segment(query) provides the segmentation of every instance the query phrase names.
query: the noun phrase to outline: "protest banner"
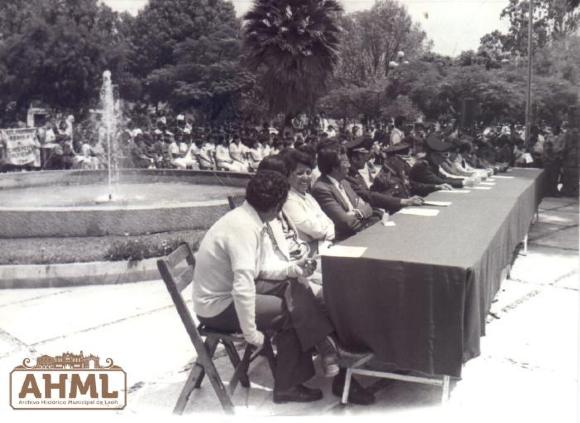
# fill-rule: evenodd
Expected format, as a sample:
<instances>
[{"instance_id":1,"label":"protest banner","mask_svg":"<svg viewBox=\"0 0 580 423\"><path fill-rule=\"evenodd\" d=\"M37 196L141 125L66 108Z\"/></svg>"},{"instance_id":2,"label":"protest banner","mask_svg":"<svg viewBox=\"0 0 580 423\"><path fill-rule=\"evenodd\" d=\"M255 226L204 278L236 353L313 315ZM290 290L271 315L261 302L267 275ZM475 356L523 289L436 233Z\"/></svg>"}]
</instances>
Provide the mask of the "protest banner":
<instances>
[{"instance_id":1,"label":"protest banner","mask_svg":"<svg viewBox=\"0 0 580 423\"><path fill-rule=\"evenodd\" d=\"M36 128L11 128L0 130L0 139L5 147L5 153L2 162L9 165L20 166L28 165L32 164L36 166L40 166L39 155L36 137Z\"/></svg>"}]
</instances>

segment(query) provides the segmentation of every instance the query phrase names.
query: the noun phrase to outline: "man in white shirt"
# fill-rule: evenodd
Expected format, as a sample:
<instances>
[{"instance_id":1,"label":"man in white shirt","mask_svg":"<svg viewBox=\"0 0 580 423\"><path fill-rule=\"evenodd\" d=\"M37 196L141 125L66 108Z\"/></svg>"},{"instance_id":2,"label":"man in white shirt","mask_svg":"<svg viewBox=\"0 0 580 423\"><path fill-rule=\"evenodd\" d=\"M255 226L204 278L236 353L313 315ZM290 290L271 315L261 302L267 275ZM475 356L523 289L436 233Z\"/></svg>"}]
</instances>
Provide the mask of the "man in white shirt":
<instances>
[{"instance_id":1,"label":"man in white shirt","mask_svg":"<svg viewBox=\"0 0 580 423\"><path fill-rule=\"evenodd\" d=\"M247 342L259 348L263 344L264 336L261 330L272 330L276 332L277 358L274 379L274 403L294 401L299 402L315 401L322 398L322 391L302 385L315 374L311 354L313 347L320 352L323 364L334 365L338 371L337 363L324 359L336 354L327 336L334 330L317 302L310 288L294 279L279 281L257 280L260 273L262 250L265 246L264 237L268 236L266 224L278 215L287 197L289 186L285 177L276 172L264 171L253 177L248 184L245 203L222 217L209 229L201 243L196 258L193 288L194 309L201 323L213 329L236 332L241 330ZM315 269L305 268L304 272L311 274Z\"/></svg>"},{"instance_id":2,"label":"man in white shirt","mask_svg":"<svg viewBox=\"0 0 580 423\"><path fill-rule=\"evenodd\" d=\"M401 128L402 128L404 122L404 118L401 116L397 116L395 119L394 123L394 127L390 135L390 145L392 146L397 144L403 141L405 137L405 133L403 132Z\"/></svg>"}]
</instances>

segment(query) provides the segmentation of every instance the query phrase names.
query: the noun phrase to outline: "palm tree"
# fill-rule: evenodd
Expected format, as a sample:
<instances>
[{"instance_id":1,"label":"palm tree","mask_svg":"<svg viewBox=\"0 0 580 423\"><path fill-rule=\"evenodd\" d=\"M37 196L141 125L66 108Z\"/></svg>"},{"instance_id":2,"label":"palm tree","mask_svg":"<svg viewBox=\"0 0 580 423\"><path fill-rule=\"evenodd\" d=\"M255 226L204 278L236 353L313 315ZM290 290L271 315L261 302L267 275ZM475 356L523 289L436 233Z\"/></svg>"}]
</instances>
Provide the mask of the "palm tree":
<instances>
[{"instance_id":1,"label":"palm tree","mask_svg":"<svg viewBox=\"0 0 580 423\"><path fill-rule=\"evenodd\" d=\"M253 7L244 17L243 35L244 39L244 52L249 68L257 73L258 80L271 113L284 113L287 119L301 112L310 111L320 96L324 94L327 88L327 83L339 59L339 40L340 28L338 24L338 18L342 8L336 0L255 0Z\"/></svg>"}]
</instances>

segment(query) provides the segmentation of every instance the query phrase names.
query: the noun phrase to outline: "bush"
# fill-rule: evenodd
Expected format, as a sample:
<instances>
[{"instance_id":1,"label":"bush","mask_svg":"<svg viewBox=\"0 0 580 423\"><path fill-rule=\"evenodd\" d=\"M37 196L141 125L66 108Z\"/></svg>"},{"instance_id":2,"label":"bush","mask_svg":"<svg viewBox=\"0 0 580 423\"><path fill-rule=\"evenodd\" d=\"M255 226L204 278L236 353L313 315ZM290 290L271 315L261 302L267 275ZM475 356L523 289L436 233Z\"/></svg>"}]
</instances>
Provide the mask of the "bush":
<instances>
[{"instance_id":1,"label":"bush","mask_svg":"<svg viewBox=\"0 0 580 423\"><path fill-rule=\"evenodd\" d=\"M107 252L105 258L110 261L120 261L122 260L137 261L149 258L166 256L175 250L182 243L188 241L179 238L178 239L164 240L159 244L155 244L147 243L140 239L117 241L113 243ZM193 245L194 251L197 250L198 242Z\"/></svg>"}]
</instances>

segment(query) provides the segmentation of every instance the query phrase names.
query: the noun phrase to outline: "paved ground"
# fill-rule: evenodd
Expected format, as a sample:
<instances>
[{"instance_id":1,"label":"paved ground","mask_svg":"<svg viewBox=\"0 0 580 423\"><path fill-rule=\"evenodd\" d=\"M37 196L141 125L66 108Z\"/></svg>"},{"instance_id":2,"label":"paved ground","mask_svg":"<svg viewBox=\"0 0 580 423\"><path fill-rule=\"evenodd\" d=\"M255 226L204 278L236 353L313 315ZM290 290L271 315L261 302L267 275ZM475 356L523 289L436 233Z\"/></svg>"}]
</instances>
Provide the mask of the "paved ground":
<instances>
[{"instance_id":1,"label":"paved ground","mask_svg":"<svg viewBox=\"0 0 580 423\"><path fill-rule=\"evenodd\" d=\"M272 380L263 362L251 374L253 388L237 390L235 401L240 413L254 415L280 415L373 416L378 413L398 422L440 416L453 420L488 420L504 421L506 416L512 416L519 421L551 419L558 422L575 421L578 401L578 308L579 304L578 201L548 198L541 203L539 219L531 228L528 255L518 257L509 279L505 281L488 318L487 335L482 341L482 355L465 364L462 380L454 384L448 406L439 407L440 388L423 385L362 378L364 384L376 390L377 403L372 407L340 406L330 391L329 381L318 376L310 385L324 389L325 397L319 402L307 404L274 405L271 401ZM169 415L193 361L193 350L161 281L136 284L46 289L11 290L0 291L0 380L7 381L10 370L25 358L46 354L56 355L66 351L91 353L112 358L128 373L128 407L119 414L138 418L143 415ZM194 415L201 412L219 413L219 404L207 382L196 392L186 412ZM28 412L10 412L6 383L0 381L0 414L23 418ZM218 367L227 376L230 372L226 358L217 359Z\"/></svg>"}]
</instances>

